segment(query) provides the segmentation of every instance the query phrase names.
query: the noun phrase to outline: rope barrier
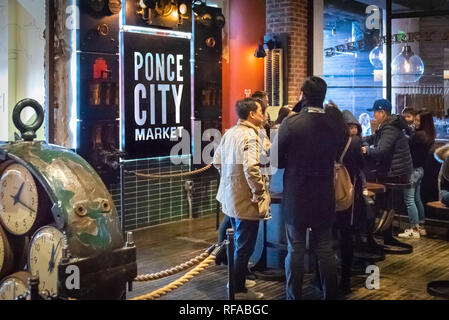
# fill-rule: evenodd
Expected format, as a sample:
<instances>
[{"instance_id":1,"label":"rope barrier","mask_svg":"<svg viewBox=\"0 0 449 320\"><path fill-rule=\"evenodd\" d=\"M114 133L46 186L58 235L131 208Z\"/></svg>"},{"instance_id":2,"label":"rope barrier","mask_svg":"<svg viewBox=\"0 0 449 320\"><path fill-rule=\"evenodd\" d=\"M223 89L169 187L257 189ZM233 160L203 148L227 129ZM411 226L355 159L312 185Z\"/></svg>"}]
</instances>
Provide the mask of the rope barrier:
<instances>
[{"instance_id":1,"label":"rope barrier","mask_svg":"<svg viewBox=\"0 0 449 320\"><path fill-rule=\"evenodd\" d=\"M193 269L178 279L163 287L150 293L130 299L131 300L154 300L166 295L176 289L180 287L192 279L201 272L215 263L216 256L226 245L224 241L220 246L214 246L215 248L211 254L203 261L197 266Z\"/></svg>"},{"instance_id":2,"label":"rope barrier","mask_svg":"<svg viewBox=\"0 0 449 320\"><path fill-rule=\"evenodd\" d=\"M205 260L209 256L216 245L213 245L200 255L186 262L171 268L155 273L138 275L133 281L139 282L150 281L159 279L170 276L185 270Z\"/></svg>"},{"instance_id":3,"label":"rope barrier","mask_svg":"<svg viewBox=\"0 0 449 320\"><path fill-rule=\"evenodd\" d=\"M126 173L133 174L138 177L150 179L172 178L176 177L180 177L193 175L201 173L211 168L213 164L210 164L204 167L193 171L180 173L170 174L147 174L141 173L136 170L137 171L131 171L125 170Z\"/></svg>"},{"instance_id":4,"label":"rope barrier","mask_svg":"<svg viewBox=\"0 0 449 320\"><path fill-rule=\"evenodd\" d=\"M180 278L165 286L157 290L147 294L131 299L132 300L154 300L159 298L167 294L180 287L192 279L201 272L205 270L206 268L211 266L215 261L215 255L211 255L199 265L190 271Z\"/></svg>"}]
</instances>

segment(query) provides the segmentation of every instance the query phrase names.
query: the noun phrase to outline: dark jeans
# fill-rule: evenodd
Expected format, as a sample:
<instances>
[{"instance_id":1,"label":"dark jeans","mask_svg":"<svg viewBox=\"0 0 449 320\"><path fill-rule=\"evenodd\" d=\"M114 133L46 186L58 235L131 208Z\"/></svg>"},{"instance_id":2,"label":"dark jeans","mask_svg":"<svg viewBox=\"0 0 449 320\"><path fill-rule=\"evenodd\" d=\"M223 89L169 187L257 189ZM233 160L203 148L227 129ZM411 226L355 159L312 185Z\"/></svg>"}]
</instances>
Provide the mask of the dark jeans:
<instances>
[{"instance_id":1,"label":"dark jeans","mask_svg":"<svg viewBox=\"0 0 449 320\"><path fill-rule=\"evenodd\" d=\"M449 206L449 191L447 190L441 190L440 195L441 193L441 201L445 206Z\"/></svg>"},{"instance_id":2,"label":"dark jeans","mask_svg":"<svg viewBox=\"0 0 449 320\"><path fill-rule=\"evenodd\" d=\"M226 233L227 229L232 228L232 227L229 216L228 216L225 214L224 213L224 217L219 227L218 232L218 243L221 243L228 238Z\"/></svg>"},{"instance_id":3,"label":"dark jeans","mask_svg":"<svg viewBox=\"0 0 449 320\"><path fill-rule=\"evenodd\" d=\"M286 224L286 231L288 247L288 253L285 260L286 276L287 280L286 287L286 299L291 300L300 299L302 294L302 285L304 273L304 257L306 242L306 227L298 228L290 224ZM327 300L337 299L337 276L336 263L332 243L332 231L330 227L328 228L313 228L311 234L311 244L318 259L324 298Z\"/></svg>"},{"instance_id":4,"label":"dark jeans","mask_svg":"<svg viewBox=\"0 0 449 320\"><path fill-rule=\"evenodd\" d=\"M246 292L245 283L249 259L253 252L255 247L259 226L259 221L241 220L234 218L230 218L231 223L235 233L234 267L234 275L235 293Z\"/></svg>"},{"instance_id":5,"label":"dark jeans","mask_svg":"<svg viewBox=\"0 0 449 320\"><path fill-rule=\"evenodd\" d=\"M339 237L339 243L341 259L341 279L340 284L344 287L350 287L350 279L352 266L353 254L354 249L353 246L353 239L354 229L351 223L351 213L352 207L346 211L336 213L337 217L335 225L338 231Z\"/></svg>"}]
</instances>

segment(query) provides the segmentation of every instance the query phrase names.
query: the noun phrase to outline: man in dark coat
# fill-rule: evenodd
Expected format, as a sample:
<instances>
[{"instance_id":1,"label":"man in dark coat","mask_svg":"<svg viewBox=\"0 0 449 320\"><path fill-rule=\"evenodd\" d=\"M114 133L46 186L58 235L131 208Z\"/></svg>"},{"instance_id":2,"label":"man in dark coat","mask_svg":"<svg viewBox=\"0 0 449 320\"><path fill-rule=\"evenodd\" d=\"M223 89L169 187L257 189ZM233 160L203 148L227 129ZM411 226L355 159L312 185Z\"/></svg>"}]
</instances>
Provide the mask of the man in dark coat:
<instances>
[{"instance_id":1,"label":"man in dark coat","mask_svg":"<svg viewBox=\"0 0 449 320\"><path fill-rule=\"evenodd\" d=\"M336 266L332 246L332 235L331 228L335 220L334 169L334 163L345 141L345 128L341 112L335 108L330 108L324 111L323 104L327 89L325 81L317 77L309 77L304 83L301 89L301 108L300 112L287 118L282 122L278 136L279 163L281 168L285 168L283 187L282 213L285 222L288 246L288 254L285 261L287 283L286 288L286 298L290 300L301 298L304 267L304 257L306 238L306 230L312 227L312 237L315 243L314 249L319 260L324 298L334 300L337 296L337 281Z\"/></svg>"},{"instance_id":2,"label":"man in dark coat","mask_svg":"<svg viewBox=\"0 0 449 320\"><path fill-rule=\"evenodd\" d=\"M367 111L374 111L374 117L379 126L373 135L363 138L363 144L362 151L366 156L367 163L376 168L376 180L381 183L399 183L404 184L409 183L413 168L408 139L403 130L407 128L407 124L404 118L398 115L391 115L391 111L392 107L390 101L383 99L379 99L374 102L373 108ZM402 246L392 235L392 224L386 226L383 232L384 244ZM386 209L388 195L383 195L385 196L376 198L376 207L375 211L380 212L376 209ZM371 238L370 242L376 247L377 243ZM386 217L386 221L393 221ZM391 211L387 213L391 216ZM394 190L389 191L394 193Z\"/></svg>"},{"instance_id":3,"label":"man in dark coat","mask_svg":"<svg viewBox=\"0 0 449 320\"><path fill-rule=\"evenodd\" d=\"M412 160L410 152L408 140L403 131L407 126L406 121L400 115L391 115L391 111L392 107L390 102L385 99L380 99L375 101L372 109L368 109L368 111L374 111L374 117L379 126L373 135L363 138L363 144L362 151L366 156L367 161L375 165L377 179L382 182L387 182L408 183L412 170Z\"/></svg>"}]
</instances>

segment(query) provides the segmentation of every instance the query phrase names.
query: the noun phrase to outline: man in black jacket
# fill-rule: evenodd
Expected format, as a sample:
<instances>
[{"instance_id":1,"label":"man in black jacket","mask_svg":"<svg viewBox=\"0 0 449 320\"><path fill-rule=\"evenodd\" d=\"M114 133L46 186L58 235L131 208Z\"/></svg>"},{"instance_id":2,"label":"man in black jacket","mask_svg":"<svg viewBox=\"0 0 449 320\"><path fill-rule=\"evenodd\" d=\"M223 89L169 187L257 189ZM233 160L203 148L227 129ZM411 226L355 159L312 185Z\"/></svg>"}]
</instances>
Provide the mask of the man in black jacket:
<instances>
[{"instance_id":1,"label":"man in black jacket","mask_svg":"<svg viewBox=\"0 0 449 320\"><path fill-rule=\"evenodd\" d=\"M373 135L364 138L363 143L362 151L366 156L367 161L375 165L377 179L381 182L385 182L408 183L412 169L412 160L410 152L408 140L402 129L407 129L407 124L403 118L398 115L391 115L391 111L392 107L390 102L385 99L380 99L375 101L372 109L368 109L368 111L374 111L374 117L379 127Z\"/></svg>"},{"instance_id":2,"label":"man in black jacket","mask_svg":"<svg viewBox=\"0 0 449 320\"><path fill-rule=\"evenodd\" d=\"M374 111L374 117L379 126L373 135L364 138L364 146L361 151L366 155L367 162L373 164L376 170L376 177L378 182L383 183L400 183L405 184L410 182L410 176L413 169L408 139L404 134L404 130L407 126L406 121L400 115L391 115L392 104L386 99L375 100L372 110L371 108L367 111ZM399 246L404 247L405 246L392 237L392 223L388 226L384 226L385 230L383 232L384 244ZM376 208L385 210L387 202L387 196L376 199ZM377 245L372 237L369 241L376 249ZM386 221L393 221L387 218ZM389 191L394 193L394 190Z\"/></svg>"},{"instance_id":3,"label":"man in black jacket","mask_svg":"<svg viewBox=\"0 0 449 320\"><path fill-rule=\"evenodd\" d=\"M327 89L325 81L317 77L309 77L304 83L301 89L301 108L300 112L285 119L280 126L278 137L279 163L281 168L285 168L283 186L283 197L281 211L285 222L288 246L288 252L285 263L287 281L286 286L286 296L287 300L300 299L302 291L302 285L304 270L304 257L306 238L306 230L312 227L312 238L315 243L314 250L319 260L324 298L329 299L337 299L337 284L336 263L333 252L331 228L335 220L334 169L334 163L337 159L338 153L344 146L346 134L345 127L341 113L338 109L334 108L323 110L323 103Z\"/></svg>"}]
</instances>

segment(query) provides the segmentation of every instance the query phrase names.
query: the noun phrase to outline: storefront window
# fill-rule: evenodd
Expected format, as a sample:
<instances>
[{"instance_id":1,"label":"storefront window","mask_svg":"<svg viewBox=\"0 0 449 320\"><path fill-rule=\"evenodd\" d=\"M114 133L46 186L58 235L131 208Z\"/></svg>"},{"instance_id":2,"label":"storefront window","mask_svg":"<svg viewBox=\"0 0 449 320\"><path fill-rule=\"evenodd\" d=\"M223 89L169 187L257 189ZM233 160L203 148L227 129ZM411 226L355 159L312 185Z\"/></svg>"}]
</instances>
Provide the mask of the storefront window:
<instances>
[{"instance_id":1,"label":"storefront window","mask_svg":"<svg viewBox=\"0 0 449 320\"><path fill-rule=\"evenodd\" d=\"M449 10L449 1L438 1L439 7L435 7L435 1L392 1L391 23L392 42L387 44L387 3L383 0L359 0L350 1L320 0L314 2L314 50L323 53L314 55L314 74L323 77L328 84L327 100L331 100L343 110L349 110L362 122L372 120L372 113L367 111L376 99L391 97L394 113L399 113L406 107L417 109L426 108L434 113L438 139L449 139L449 63L449 16L440 15L436 17L428 13L437 10ZM387 46L391 47L391 60L387 62ZM390 72L391 79L386 78ZM369 130L364 131L369 134Z\"/></svg>"},{"instance_id":2,"label":"storefront window","mask_svg":"<svg viewBox=\"0 0 449 320\"><path fill-rule=\"evenodd\" d=\"M365 109L372 108L373 102L377 99L385 97L386 93L385 72L384 68L385 62L384 46L382 39L385 32L384 18L385 14L385 1L377 1L376 5L367 4L360 1L347 1L323 0L322 18L323 32L322 36L323 52L322 63L316 67L322 71L314 74L319 74L326 80L329 89L326 99L331 100L342 110L349 110L362 122L367 125L363 133L370 134L369 124L373 115Z\"/></svg>"},{"instance_id":3,"label":"storefront window","mask_svg":"<svg viewBox=\"0 0 449 320\"><path fill-rule=\"evenodd\" d=\"M420 17L396 19L392 19L392 32L393 36L392 51L392 101L398 113L406 107L418 110L425 108L431 111L435 116L435 123L437 131L437 139L449 139L449 124L447 111L449 107L449 80L444 79L444 72L448 69L449 27L449 16L434 16L432 17ZM412 74L407 74L408 70Z\"/></svg>"},{"instance_id":4,"label":"storefront window","mask_svg":"<svg viewBox=\"0 0 449 320\"><path fill-rule=\"evenodd\" d=\"M421 0L392 0L392 13L409 13L414 12L412 13L420 12L422 13L432 11L436 11L449 10L449 1L445 0L431 0L427 1Z\"/></svg>"}]
</instances>

